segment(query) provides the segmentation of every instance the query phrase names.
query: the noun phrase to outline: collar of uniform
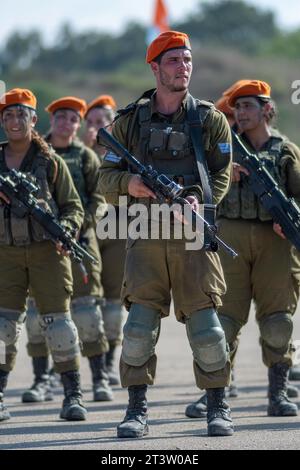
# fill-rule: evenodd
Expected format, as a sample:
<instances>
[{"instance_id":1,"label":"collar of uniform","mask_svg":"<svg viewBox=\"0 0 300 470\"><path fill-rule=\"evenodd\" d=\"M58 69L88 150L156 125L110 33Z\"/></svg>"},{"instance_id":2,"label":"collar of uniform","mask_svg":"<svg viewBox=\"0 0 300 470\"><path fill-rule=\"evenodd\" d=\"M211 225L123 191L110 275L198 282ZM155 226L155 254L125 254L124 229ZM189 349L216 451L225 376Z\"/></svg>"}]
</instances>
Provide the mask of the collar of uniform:
<instances>
[{"instance_id":1,"label":"collar of uniform","mask_svg":"<svg viewBox=\"0 0 300 470\"><path fill-rule=\"evenodd\" d=\"M271 131L271 134L268 140L264 143L262 147L258 150L255 149L252 144L244 132L240 136L244 142L251 152L251 151L257 154L257 153L261 152L268 151L273 141L273 139L279 139L280 137L274 133L274 135Z\"/></svg>"},{"instance_id":2,"label":"collar of uniform","mask_svg":"<svg viewBox=\"0 0 300 470\"><path fill-rule=\"evenodd\" d=\"M151 116L155 115L164 120L170 120L173 122L180 120L180 119L185 112L187 107L187 103L188 91L185 95L178 110L175 113L168 115L163 114L157 111L156 106L156 99L155 101L156 94L156 90L151 97L150 102L150 106Z\"/></svg>"},{"instance_id":3,"label":"collar of uniform","mask_svg":"<svg viewBox=\"0 0 300 470\"><path fill-rule=\"evenodd\" d=\"M26 154L23 159L19 169L19 171L23 172L30 171L32 167L33 161L36 156L38 152L38 148L35 142L31 142L30 146ZM5 169L5 171L10 171L6 164L5 155L5 151L3 147L3 161Z\"/></svg>"}]
</instances>

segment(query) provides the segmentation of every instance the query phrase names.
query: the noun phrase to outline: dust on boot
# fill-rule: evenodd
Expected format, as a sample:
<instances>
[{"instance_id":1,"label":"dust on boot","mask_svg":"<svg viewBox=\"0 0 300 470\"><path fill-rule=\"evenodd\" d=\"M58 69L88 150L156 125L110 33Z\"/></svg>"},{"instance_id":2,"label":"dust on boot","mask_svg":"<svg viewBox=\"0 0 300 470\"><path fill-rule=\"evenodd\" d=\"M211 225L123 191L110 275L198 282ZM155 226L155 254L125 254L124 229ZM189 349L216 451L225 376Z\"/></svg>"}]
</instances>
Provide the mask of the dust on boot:
<instances>
[{"instance_id":1,"label":"dust on boot","mask_svg":"<svg viewBox=\"0 0 300 470\"><path fill-rule=\"evenodd\" d=\"M49 377L49 362L48 357L33 357L32 360L34 376L34 382L30 389L25 391L22 396L22 402L26 403L37 402L49 401L53 400L53 391L52 393Z\"/></svg>"},{"instance_id":2,"label":"dust on boot","mask_svg":"<svg viewBox=\"0 0 300 470\"><path fill-rule=\"evenodd\" d=\"M120 438L140 438L148 434L149 430L147 422L148 415L147 414L147 401L146 399L147 385L135 385L128 387L129 398L129 402L123 422L118 425L117 430L117 436Z\"/></svg>"},{"instance_id":3,"label":"dust on boot","mask_svg":"<svg viewBox=\"0 0 300 470\"><path fill-rule=\"evenodd\" d=\"M113 393L111 387L110 389L109 380L106 368L106 361L105 354L100 354L102 355L98 355L88 358L89 362L92 373L94 401L113 401Z\"/></svg>"},{"instance_id":4,"label":"dust on boot","mask_svg":"<svg viewBox=\"0 0 300 470\"><path fill-rule=\"evenodd\" d=\"M109 350L106 354L106 364L109 381L110 386L111 385L119 385L120 383L119 374L115 369L115 363L116 347L113 343L109 343Z\"/></svg>"},{"instance_id":5,"label":"dust on boot","mask_svg":"<svg viewBox=\"0 0 300 470\"><path fill-rule=\"evenodd\" d=\"M269 400L268 411L268 416L296 416L298 413L298 408L296 404L291 402L288 400L287 393L288 376L289 368L288 364L284 363L278 363L268 369L269 386L268 395Z\"/></svg>"},{"instance_id":6,"label":"dust on boot","mask_svg":"<svg viewBox=\"0 0 300 470\"><path fill-rule=\"evenodd\" d=\"M61 380L63 385L65 397L60 415L60 418L65 419L69 421L79 421L86 420L87 412L82 402L82 393L80 387L80 375L78 371L69 371L67 372L61 373Z\"/></svg>"},{"instance_id":7,"label":"dust on boot","mask_svg":"<svg viewBox=\"0 0 300 470\"><path fill-rule=\"evenodd\" d=\"M4 371L0 369L0 422L3 421L10 419L11 417L9 412L4 404L3 400L4 396L4 391L7 385L8 378L9 372Z\"/></svg>"},{"instance_id":8,"label":"dust on boot","mask_svg":"<svg viewBox=\"0 0 300 470\"><path fill-rule=\"evenodd\" d=\"M234 431L232 420L230 414L230 409L229 405L225 402L225 388L214 388L212 389L207 389L207 414L208 432L208 436L229 436L233 435Z\"/></svg>"},{"instance_id":9,"label":"dust on boot","mask_svg":"<svg viewBox=\"0 0 300 470\"><path fill-rule=\"evenodd\" d=\"M200 398L199 400L188 405L185 410L185 415L190 418L206 418L207 416L207 395L205 392Z\"/></svg>"}]
</instances>

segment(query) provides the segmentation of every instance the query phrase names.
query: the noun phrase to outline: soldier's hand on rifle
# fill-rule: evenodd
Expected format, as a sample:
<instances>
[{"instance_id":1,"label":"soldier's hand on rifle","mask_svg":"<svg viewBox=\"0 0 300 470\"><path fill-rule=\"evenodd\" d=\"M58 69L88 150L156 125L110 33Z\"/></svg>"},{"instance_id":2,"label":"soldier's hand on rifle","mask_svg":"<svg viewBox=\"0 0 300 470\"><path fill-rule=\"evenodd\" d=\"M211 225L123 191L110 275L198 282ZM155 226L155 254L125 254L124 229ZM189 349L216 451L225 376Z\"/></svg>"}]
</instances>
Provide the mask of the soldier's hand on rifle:
<instances>
[{"instance_id":1,"label":"soldier's hand on rifle","mask_svg":"<svg viewBox=\"0 0 300 470\"><path fill-rule=\"evenodd\" d=\"M243 173L247 175L249 175L249 171L244 167L241 165L237 163L233 162L232 165L233 167L232 182L239 182L241 178L241 173Z\"/></svg>"},{"instance_id":2,"label":"soldier's hand on rifle","mask_svg":"<svg viewBox=\"0 0 300 470\"><path fill-rule=\"evenodd\" d=\"M131 196L139 198L144 197L151 197L156 200L156 195L144 184L140 175L133 175L129 181L128 188L128 192Z\"/></svg>"},{"instance_id":3,"label":"soldier's hand on rifle","mask_svg":"<svg viewBox=\"0 0 300 470\"><path fill-rule=\"evenodd\" d=\"M5 194L0 191L0 200L1 202L1 198L5 203L10 204L10 201Z\"/></svg>"},{"instance_id":4,"label":"soldier's hand on rifle","mask_svg":"<svg viewBox=\"0 0 300 470\"><path fill-rule=\"evenodd\" d=\"M276 234L279 235L282 239L286 239L286 236L284 234L280 225L276 223L273 223L273 229Z\"/></svg>"},{"instance_id":5,"label":"soldier's hand on rifle","mask_svg":"<svg viewBox=\"0 0 300 470\"><path fill-rule=\"evenodd\" d=\"M190 195L190 196L185 197L185 199L189 204L191 207L195 212L199 212L199 203L198 199L194 196ZM184 217L181 211L174 210L174 217L181 222L186 225L188 224L188 222Z\"/></svg>"},{"instance_id":6,"label":"soldier's hand on rifle","mask_svg":"<svg viewBox=\"0 0 300 470\"><path fill-rule=\"evenodd\" d=\"M64 249L62 244L61 242L57 242L56 245L56 250L58 254L64 256L68 256L70 255L70 251Z\"/></svg>"}]
</instances>

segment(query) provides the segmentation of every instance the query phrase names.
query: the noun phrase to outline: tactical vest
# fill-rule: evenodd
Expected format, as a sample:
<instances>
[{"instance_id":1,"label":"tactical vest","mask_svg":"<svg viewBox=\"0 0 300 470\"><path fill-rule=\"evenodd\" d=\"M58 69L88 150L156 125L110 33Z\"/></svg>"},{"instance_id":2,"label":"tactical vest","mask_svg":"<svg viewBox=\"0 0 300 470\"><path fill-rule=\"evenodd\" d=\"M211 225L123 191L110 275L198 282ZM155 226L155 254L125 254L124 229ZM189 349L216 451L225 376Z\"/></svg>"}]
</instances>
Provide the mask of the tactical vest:
<instances>
[{"instance_id":1,"label":"tactical vest","mask_svg":"<svg viewBox=\"0 0 300 470\"><path fill-rule=\"evenodd\" d=\"M128 132L128 148L130 149L131 136L137 123L139 130L139 136L137 154L139 161L145 165L151 165L160 173L166 174L169 178L184 186L191 186L197 184L201 184L194 150L190 134L190 127L186 118L182 123L154 122L151 113L151 108L150 99L145 100L141 100L137 105L130 128ZM206 102L197 100L199 112L199 119L203 123L213 104Z\"/></svg>"},{"instance_id":2,"label":"tactical vest","mask_svg":"<svg viewBox=\"0 0 300 470\"><path fill-rule=\"evenodd\" d=\"M257 197L251 190L247 182L247 177L241 176L241 181L232 183L231 188L229 192L221 203L218 209L218 215L224 217L231 219L257 219L263 222L270 221L273 219L259 202ZM276 181L281 189L285 192L285 178L281 169L281 161L283 146L286 141L282 136L276 135L272 135L267 145L267 149L256 154L265 165L267 169ZM233 160L237 162L242 162L242 156L237 149L233 146Z\"/></svg>"},{"instance_id":3,"label":"tactical vest","mask_svg":"<svg viewBox=\"0 0 300 470\"><path fill-rule=\"evenodd\" d=\"M85 208L89 200L87 195L85 179L83 171L84 166L84 162L85 148L80 142L74 141L71 145L69 150L64 152L59 149L54 149L64 160L68 167L72 177L74 184L79 195L82 203Z\"/></svg>"},{"instance_id":4,"label":"tactical vest","mask_svg":"<svg viewBox=\"0 0 300 470\"><path fill-rule=\"evenodd\" d=\"M39 223L33 220L31 216L27 216L23 218L18 218L11 212L10 208L0 204L0 245L10 245L21 246L28 245L33 241L39 242L50 239L48 234ZM49 168L49 158L41 153L37 153L34 159L30 173L28 173L32 178L32 180L37 182L40 189L35 196L43 207L57 216L59 211L51 193L50 186L54 185L54 181L50 181ZM0 146L0 170L3 175L8 174L5 163L4 148ZM57 173L54 170L54 175Z\"/></svg>"}]
</instances>

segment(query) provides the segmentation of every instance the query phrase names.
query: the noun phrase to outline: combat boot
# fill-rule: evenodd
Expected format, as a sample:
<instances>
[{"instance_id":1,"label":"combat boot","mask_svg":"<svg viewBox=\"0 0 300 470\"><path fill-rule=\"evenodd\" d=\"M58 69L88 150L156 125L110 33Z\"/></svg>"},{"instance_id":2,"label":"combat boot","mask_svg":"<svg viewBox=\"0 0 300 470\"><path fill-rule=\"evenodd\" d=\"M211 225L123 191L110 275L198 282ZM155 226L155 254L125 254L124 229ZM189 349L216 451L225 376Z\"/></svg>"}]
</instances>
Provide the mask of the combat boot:
<instances>
[{"instance_id":1,"label":"combat boot","mask_svg":"<svg viewBox=\"0 0 300 470\"><path fill-rule=\"evenodd\" d=\"M278 363L268 369L269 386L268 393L269 402L268 409L268 416L296 416L298 413L298 408L296 404L289 401L287 397L287 386L288 374L289 368L287 364L283 363Z\"/></svg>"},{"instance_id":2,"label":"combat boot","mask_svg":"<svg viewBox=\"0 0 300 470\"><path fill-rule=\"evenodd\" d=\"M292 366L289 370L289 377L288 377L290 381L299 381L300 379L300 365L296 365L298 366Z\"/></svg>"},{"instance_id":3,"label":"combat boot","mask_svg":"<svg viewBox=\"0 0 300 470\"><path fill-rule=\"evenodd\" d=\"M203 394L199 400L187 406L185 411L185 415L190 418L206 418L207 416L207 393Z\"/></svg>"},{"instance_id":4,"label":"combat boot","mask_svg":"<svg viewBox=\"0 0 300 470\"><path fill-rule=\"evenodd\" d=\"M94 393L93 400L96 401L112 401L114 397L113 398L113 393L111 388L110 388L108 376L106 368L105 354L89 357L90 368L92 372L93 388L93 395Z\"/></svg>"},{"instance_id":5,"label":"combat boot","mask_svg":"<svg viewBox=\"0 0 300 470\"><path fill-rule=\"evenodd\" d=\"M292 385L288 383L287 388L287 396L290 398L297 398L299 396L299 392L297 387Z\"/></svg>"},{"instance_id":6,"label":"combat boot","mask_svg":"<svg viewBox=\"0 0 300 470\"><path fill-rule=\"evenodd\" d=\"M111 385L120 385L119 374L115 369L115 358L116 346L110 343L109 346L109 350L106 354L106 364L109 381L110 386Z\"/></svg>"},{"instance_id":7,"label":"combat boot","mask_svg":"<svg viewBox=\"0 0 300 470\"><path fill-rule=\"evenodd\" d=\"M3 402L4 395L4 391L7 385L8 378L9 372L4 371L0 369L0 422L3 421L7 420L11 418L10 414Z\"/></svg>"},{"instance_id":8,"label":"combat boot","mask_svg":"<svg viewBox=\"0 0 300 470\"><path fill-rule=\"evenodd\" d=\"M61 378L59 374L55 372L54 367L52 367L49 372L49 377L50 385L52 389L55 389L61 386Z\"/></svg>"},{"instance_id":9,"label":"combat boot","mask_svg":"<svg viewBox=\"0 0 300 470\"><path fill-rule=\"evenodd\" d=\"M49 401L53 400L53 391L52 393L49 377L49 364L48 357L36 357L32 358L34 377L35 375L33 386L32 384L31 388L25 391L22 396L22 402L25 403L38 402Z\"/></svg>"},{"instance_id":10,"label":"combat boot","mask_svg":"<svg viewBox=\"0 0 300 470\"><path fill-rule=\"evenodd\" d=\"M60 418L65 419L69 421L79 421L86 420L87 412L82 402L82 393L80 387L80 375L78 371L69 371L61 374L61 378L64 390L65 397L60 415Z\"/></svg>"},{"instance_id":11,"label":"combat boot","mask_svg":"<svg viewBox=\"0 0 300 470\"><path fill-rule=\"evenodd\" d=\"M227 393L226 392L227 397L233 398L237 398L238 396L238 390L235 379L235 372L233 368L231 371L231 382L229 386L226 391Z\"/></svg>"},{"instance_id":12,"label":"combat boot","mask_svg":"<svg viewBox=\"0 0 300 470\"><path fill-rule=\"evenodd\" d=\"M123 422L118 425L117 430L117 436L120 438L140 438L148 434L149 430L147 422L148 415L147 414L147 402L146 397L147 385L139 385L135 386L128 386L129 402Z\"/></svg>"},{"instance_id":13,"label":"combat boot","mask_svg":"<svg viewBox=\"0 0 300 470\"><path fill-rule=\"evenodd\" d=\"M232 420L230 414L230 410L229 406L225 400L225 388L216 388L214 389L207 389L207 414L208 432L208 436L229 436L233 435L234 431Z\"/></svg>"}]
</instances>

